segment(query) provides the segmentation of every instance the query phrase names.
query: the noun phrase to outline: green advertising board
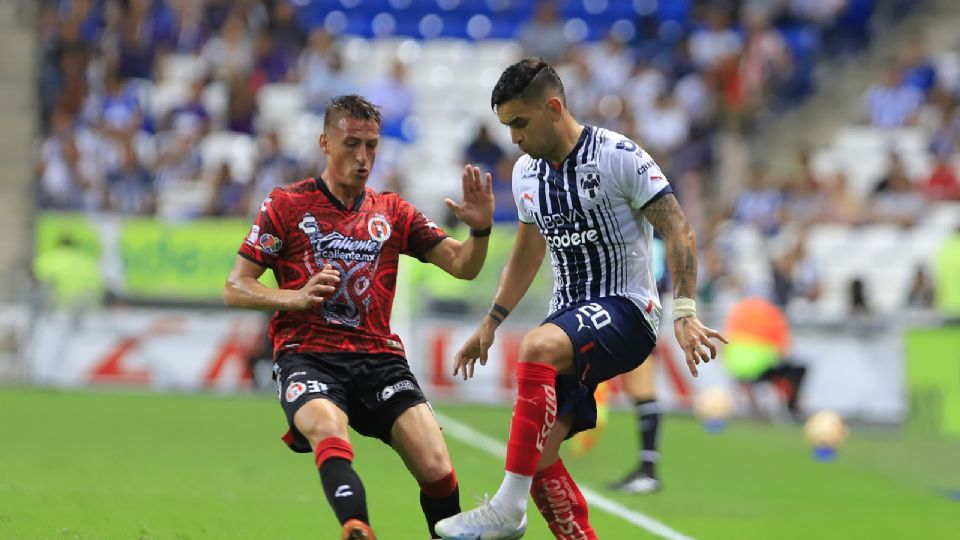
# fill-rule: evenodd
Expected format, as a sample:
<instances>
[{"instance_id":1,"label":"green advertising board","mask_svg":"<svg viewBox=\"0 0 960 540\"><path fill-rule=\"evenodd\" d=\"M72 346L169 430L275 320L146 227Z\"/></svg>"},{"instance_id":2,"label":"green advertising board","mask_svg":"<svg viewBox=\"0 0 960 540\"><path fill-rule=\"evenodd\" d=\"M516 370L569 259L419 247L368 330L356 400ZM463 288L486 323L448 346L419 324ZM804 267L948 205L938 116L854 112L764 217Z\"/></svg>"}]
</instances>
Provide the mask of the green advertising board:
<instances>
[{"instance_id":1,"label":"green advertising board","mask_svg":"<svg viewBox=\"0 0 960 540\"><path fill-rule=\"evenodd\" d=\"M107 218L75 213L46 212L38 215L35 242L35 266L42 256L56 248L64 237L69 237L78 248L101 262L101 266L118 269L106 284L109 289L128 298L170 301L219 301L224 282L234 262L238 248L250 229L250 222L240 219L213 219L178 222L168 222L151 218ZM466 298L470 303L486 306L492 298L512 247L516 231L516 225L501 225L494 228L484 269L474 281L464 281L451 277L438 268L404 257L401 270L405 284L411 291L397 291L409 298L411 310L419 310L423 298ZM553 285L548 263L533 282L525 302L538 314L545 310ZM456 238L465 238L468 234L465 226L447 232ZM269 286L277 286L272 273L268 270L260 280Z\"/></svg>"},{"instance_id":2,"label":"green advertising board","mask_svg":"<svg viewBox=\"0 0 960 540\"><path fill-rule=\"evenodd\" d=\"M946 326L935 328L915 328L907 331L905 341L907 365L907 382L909 390L909 425L916 430L960 439L960 326Z\"/></svg>"},{"instance_id":3,"label":"green advertising board","mask_svg":"<svg viewBox=\"0 0 960 540\"><path fill-rule=\"evenodd\" d=\"M117 266L121 273L106 285L116 293L131 298L171 301L219 301L225 280L235 260L238 248L250 229L250 222L238 219L217 219L182 222L167 222L150 218L119 218L103 219L75 213L43 213L38 216L35 241L35 263L56 247L64 237L70 237L79 248L103 261L103 257L115 257L120 260L106 261L105 266ZM270 286L276 286L272 273L267 271L261 281Z\"/></svg>"},{"instance_id":4,"label":"green advertising board","mask_svg":"<svg viewBox=\"0 0 960 540\"><path fill-rule=\"evenodd\" d=\"M128 220L122 226L119 238L120 255L124 270L127 294L136 297L173 297L187 299L206 299L219 297L240 245L250 228L250 223L239 220L205 220L177 223L167 223L145 218Z\"/></svg>"}]
</instances>

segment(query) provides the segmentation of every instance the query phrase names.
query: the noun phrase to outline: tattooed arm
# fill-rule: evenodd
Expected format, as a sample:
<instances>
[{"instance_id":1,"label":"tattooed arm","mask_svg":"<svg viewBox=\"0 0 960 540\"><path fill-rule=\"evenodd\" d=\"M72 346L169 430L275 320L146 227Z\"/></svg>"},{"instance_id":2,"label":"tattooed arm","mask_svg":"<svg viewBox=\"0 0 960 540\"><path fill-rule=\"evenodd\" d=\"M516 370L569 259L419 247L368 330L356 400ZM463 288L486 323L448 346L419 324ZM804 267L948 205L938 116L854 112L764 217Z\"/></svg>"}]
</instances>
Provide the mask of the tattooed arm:
<instances>
[{"instance_id":1,"label":"tattooed arm","mask_svg":"<svg viewBox=\"0 0 960 540\"><path fill-rule=\"evenodd\" d=\"M697 271L696 240L695 234L673 194L667 194L654 201L642 210L642 214L665 239L667 260L671 278L674 284L674 297L695 298L696 293Z\"/></svg>"},{"instance_id":2,"label":"tattooed arm","mask_svg":"<svg viewBox=\"0 0 960 540\"><path fill-rule=\"evenodd\" d=\"M717 348L709 338L715 338L726 343L726 339L716 331L702 325L696 316L694 300L696 296L697 270L696 240L695 235L673 194L669 193L660 197L641 210L643 215L664 238L666 246L667 262L674 285L674 322L676 338L684 351L689 369L694 376L698 375L697 365L700 361L707 362L716 357Z\"/></svg>"}]
</instances>

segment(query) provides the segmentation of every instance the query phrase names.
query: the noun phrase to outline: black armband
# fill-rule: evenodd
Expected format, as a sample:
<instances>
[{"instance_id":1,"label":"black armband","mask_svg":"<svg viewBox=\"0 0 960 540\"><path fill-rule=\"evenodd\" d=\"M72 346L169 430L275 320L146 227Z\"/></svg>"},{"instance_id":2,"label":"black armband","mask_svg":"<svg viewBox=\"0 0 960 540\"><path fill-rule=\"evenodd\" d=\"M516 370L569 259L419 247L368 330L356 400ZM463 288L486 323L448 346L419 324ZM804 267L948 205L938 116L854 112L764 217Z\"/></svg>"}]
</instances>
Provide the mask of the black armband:
<instances>
[{"instance_id":1,"label":"black armband","mask_svg":"<svg viewBox=\"0 0 960 540\"><path fill-rule=\"evenodd\" d=\"M483 229L476 229L470 228L470 236L475 237L487 237L491 235L492 229L492 225Z\"/></svg>"}]
</instances>

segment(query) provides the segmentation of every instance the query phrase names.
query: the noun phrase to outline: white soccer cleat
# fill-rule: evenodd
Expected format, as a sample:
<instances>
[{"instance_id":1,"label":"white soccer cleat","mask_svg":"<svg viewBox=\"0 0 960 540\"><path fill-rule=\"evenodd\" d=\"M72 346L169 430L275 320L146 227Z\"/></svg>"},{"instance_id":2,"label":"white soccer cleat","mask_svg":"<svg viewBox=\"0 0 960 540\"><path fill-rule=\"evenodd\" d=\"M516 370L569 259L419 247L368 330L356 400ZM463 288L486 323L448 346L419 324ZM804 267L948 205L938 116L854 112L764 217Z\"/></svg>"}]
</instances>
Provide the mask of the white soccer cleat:
<instances>
[{"instance_id":1,"label":"white soccer cleat","mask_svg":"<svg viewBox=\"0 0 960 540\"><path fill-rule=\"evenodd\" d=\"M474 509L442 520L436 524L435 529L442 539L447 540L519 540L524 534L528 523L525 515L518 525L500 514L488 501L483 501Z\"/></svg>"}]
</instances>

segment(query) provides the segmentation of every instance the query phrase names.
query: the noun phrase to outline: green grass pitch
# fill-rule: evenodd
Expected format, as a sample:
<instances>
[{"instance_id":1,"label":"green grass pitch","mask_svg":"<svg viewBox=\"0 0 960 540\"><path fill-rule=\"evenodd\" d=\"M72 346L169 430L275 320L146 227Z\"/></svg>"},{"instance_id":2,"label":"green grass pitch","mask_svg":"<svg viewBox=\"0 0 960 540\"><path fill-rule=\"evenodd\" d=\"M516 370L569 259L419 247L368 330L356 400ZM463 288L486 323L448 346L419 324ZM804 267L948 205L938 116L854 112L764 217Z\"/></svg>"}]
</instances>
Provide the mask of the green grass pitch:
<instances>
[{"instance_id":1,"label":"green grass pitch","mask_svg":"<svg viewBox=\"0 0 960 540\"><path fill-rule=\"evenodd\" d=\"M289 452L278 439L285 426L281 409L268 395L234 396L76 392L0 387L0 539L214 539L337 538L338 527L327 505L310 457ZM736 422L720 435L708 435L690 418L669 416L664 423L662 454L663 492L652 496L627 496L606 491L603 486L633 464L637 438L629 413L613 413L609 428L592 454L565 460L578 482L695 539L873 539L956 538L960 527L960 502L946 495L960 488L960 443L856 430L833 463L817 463L808 456L799 428ZM393 452L377 441L355 437L356 464L367 489L372 520L380 540L424 540L427 536L418 504L417 487ZM448 440L460 480L463 506L471 507L475 497L496 490L502 472L502 462L459 441ZM439 405L438 410L502 441L508 432L509 409ZM594 508L591 520L603 540L654 538L651 534ZM531 503L529 539L552 538Z\"/></svg>"}]
</instances>

